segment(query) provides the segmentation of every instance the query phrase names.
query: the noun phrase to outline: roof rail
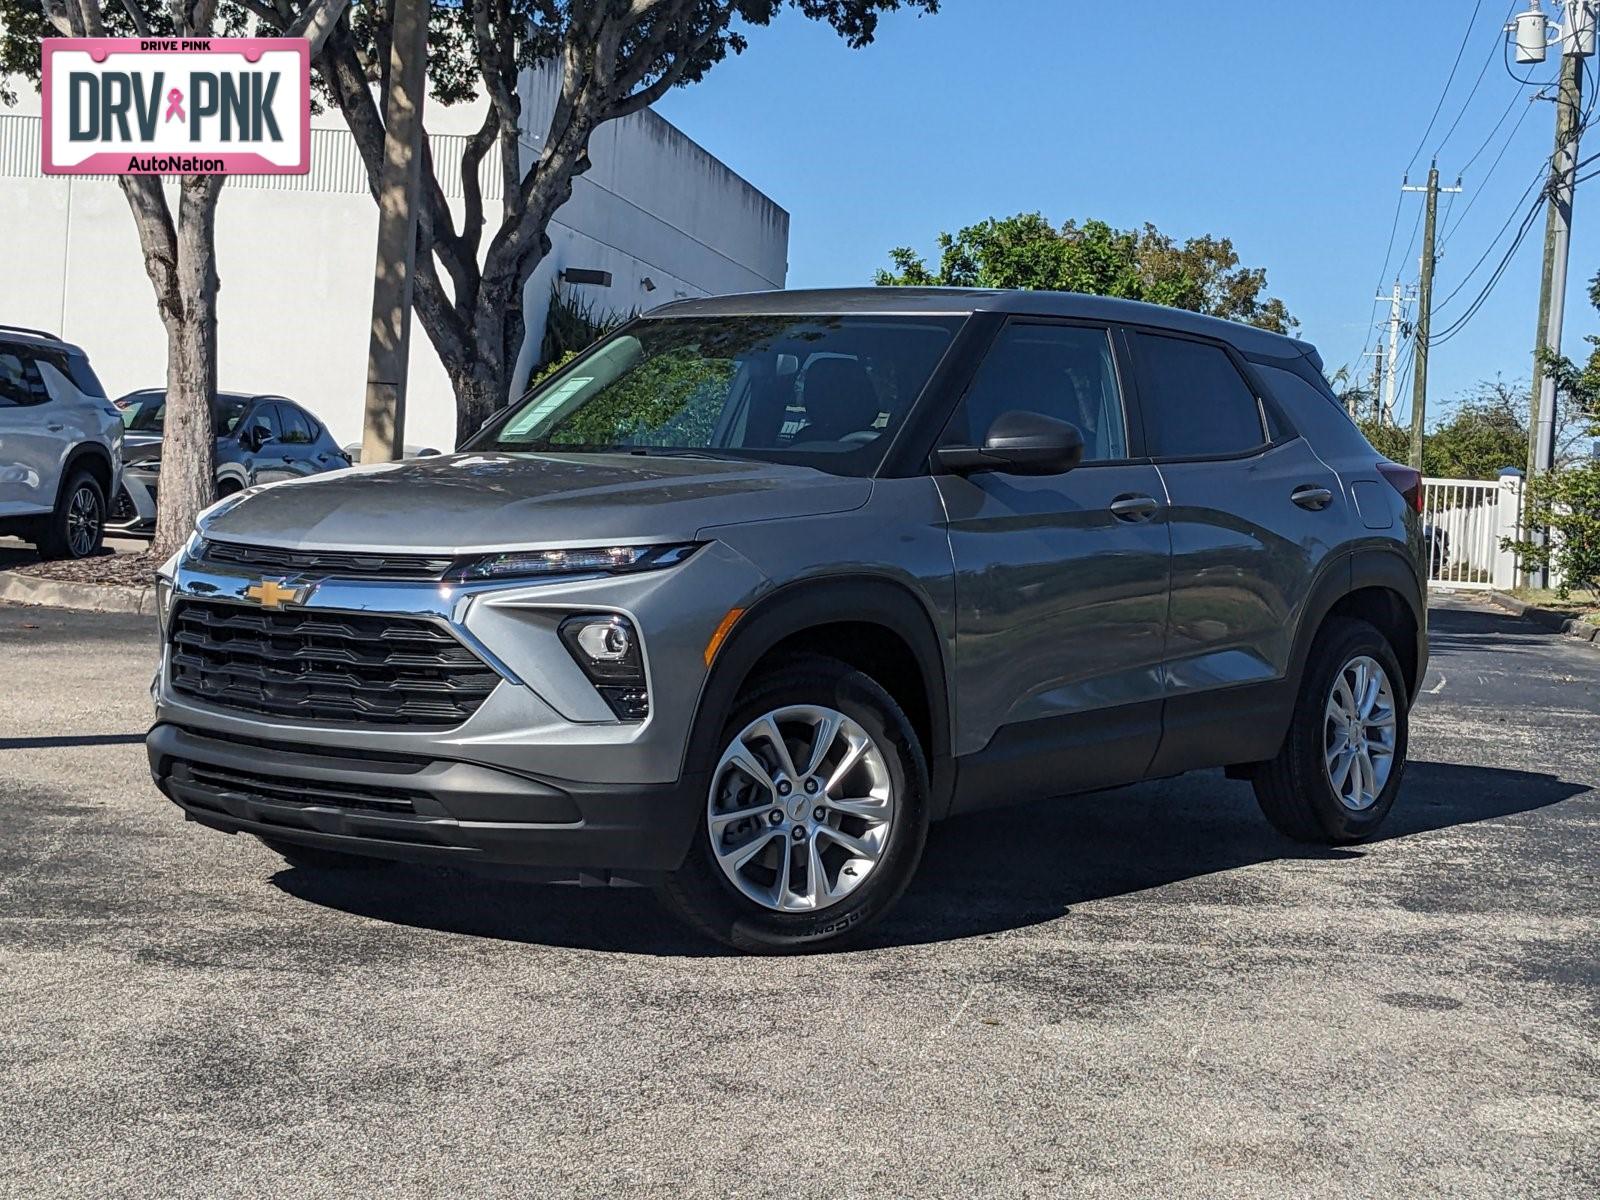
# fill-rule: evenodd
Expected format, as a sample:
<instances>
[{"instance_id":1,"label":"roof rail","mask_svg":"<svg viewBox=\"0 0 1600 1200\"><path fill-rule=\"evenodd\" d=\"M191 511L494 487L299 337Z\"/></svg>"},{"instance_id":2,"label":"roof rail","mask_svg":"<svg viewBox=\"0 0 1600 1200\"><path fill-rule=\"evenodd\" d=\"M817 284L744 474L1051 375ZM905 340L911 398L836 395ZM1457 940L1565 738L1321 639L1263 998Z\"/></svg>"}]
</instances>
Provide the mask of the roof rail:
<instances>
[{"instance_id":1,"label":"roof rail","mask_svg":"<svg viewBox=\"0 0 1600 1200\"><path fill-rule=\"evenodd\" d=\"M53 333L34 328L4 323L0 323L0 331L26 334L60 342L59 336Z\"/></svg>"}]
</instances>

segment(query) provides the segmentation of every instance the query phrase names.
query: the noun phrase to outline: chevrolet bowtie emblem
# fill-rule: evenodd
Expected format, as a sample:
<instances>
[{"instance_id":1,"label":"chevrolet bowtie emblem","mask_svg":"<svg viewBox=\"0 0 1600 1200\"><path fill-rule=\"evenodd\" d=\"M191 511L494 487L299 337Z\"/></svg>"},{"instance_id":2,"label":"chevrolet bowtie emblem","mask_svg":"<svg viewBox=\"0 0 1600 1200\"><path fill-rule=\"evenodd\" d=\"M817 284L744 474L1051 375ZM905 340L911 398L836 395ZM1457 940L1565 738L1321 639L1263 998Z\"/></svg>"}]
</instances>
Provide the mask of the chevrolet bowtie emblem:
<instances>
[{"instance_id":1,"label":"chevrolet bowtie emblem","mask_svg":"<svg viewBox=\"0 0 1600 1200\"><path fill-rule=\"evenodd\" d=\"M276 609L286 604L302 604L311 590L309 586L290 586L268 579L246 589L244 594L247 598L257 601L263 608Z\"/></svg>"}]
</instances>

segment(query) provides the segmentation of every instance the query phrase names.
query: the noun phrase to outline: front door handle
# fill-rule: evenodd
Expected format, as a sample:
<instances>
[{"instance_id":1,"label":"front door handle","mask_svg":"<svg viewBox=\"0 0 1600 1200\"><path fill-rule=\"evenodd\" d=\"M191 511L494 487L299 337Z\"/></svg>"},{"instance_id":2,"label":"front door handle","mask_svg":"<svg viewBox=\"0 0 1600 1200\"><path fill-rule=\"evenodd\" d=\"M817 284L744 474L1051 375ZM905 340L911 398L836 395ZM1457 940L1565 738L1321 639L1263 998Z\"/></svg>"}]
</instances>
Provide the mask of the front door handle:
<instances>
[{"instance_id":1,"label":"front door handle","mask_svg":"<svg viewBox=\"0 0 1600 1200\"><path fill-rule=\"evenodd\" d=\"M1317 485L1306 484L1296 488L1291 494L1291 501L1302 508L1314 511L1325 509L1332 501L1333 495L1330 489Z\"/></svg>"},{"instance_id":2,"label":"front door handle","mask_svg":"<svg viewBox=\"0 0 1600 1200\"><path fill-rule=\"evenodd\" d=\"M1129 494L1118 497L1111 502L1109 509L1113 516L1122 521L1130 523L1140 522L1148 519L1155 514L1159 506L1157 501L1148 495Z\"/></svg>"},{"instance_id":3,"label":"front door handle","mask_svg":"<svg viewBox=\"0 0 1600 1200\"><path fill-rule=\"evenodd\" d=\"M46 429L50 432L61 432L64 428L64 424L57 422L51 422L46 424Z\"/></svg>"}]
</instances>

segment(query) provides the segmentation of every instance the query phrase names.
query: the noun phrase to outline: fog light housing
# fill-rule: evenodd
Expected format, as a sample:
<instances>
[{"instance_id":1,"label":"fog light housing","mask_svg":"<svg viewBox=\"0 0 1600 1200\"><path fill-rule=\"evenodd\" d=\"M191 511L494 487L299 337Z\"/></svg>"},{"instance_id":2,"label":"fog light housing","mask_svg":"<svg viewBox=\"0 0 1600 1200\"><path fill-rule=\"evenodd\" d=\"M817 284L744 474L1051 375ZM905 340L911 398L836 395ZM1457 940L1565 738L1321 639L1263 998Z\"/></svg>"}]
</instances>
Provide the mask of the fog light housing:
<instances>
[{"instance_id":1,"label":"fog light housing","mask_svg":"<svg viewBox=\"0 0 1600 1200\"><path fill-rule=\"evenodd\" d=\"M633 625L627 618L617 614L595 613L570 616L559 625L559 636L574 659L615 715L622 721L642 721L649 716L649 702L639 638Z\"/></svg>"}]
</instances>

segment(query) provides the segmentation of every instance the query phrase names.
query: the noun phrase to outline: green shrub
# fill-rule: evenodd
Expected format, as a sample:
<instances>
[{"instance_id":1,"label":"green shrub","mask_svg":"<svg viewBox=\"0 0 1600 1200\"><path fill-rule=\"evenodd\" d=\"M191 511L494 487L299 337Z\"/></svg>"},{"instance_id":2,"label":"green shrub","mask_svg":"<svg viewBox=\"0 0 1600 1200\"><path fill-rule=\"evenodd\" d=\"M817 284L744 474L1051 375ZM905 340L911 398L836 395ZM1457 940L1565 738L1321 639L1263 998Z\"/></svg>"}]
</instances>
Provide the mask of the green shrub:
<instances>
[{"instance_id":1,"label":"green shrub","mask_svg":"<svg viewBox=\"0 0 1600 1200\"><path fill-rule=\"evenodd\" d=\"M1532 478L1526 485L1525 510L1528 525L1550 531L1544 544L1502 538L1502 547L1515 553L1523 569L1554 568L1561 576L1558 593L1565 600L1574 589L1600 589L1600 461L1591 461Z\"/></svg>"}]
</instances>

